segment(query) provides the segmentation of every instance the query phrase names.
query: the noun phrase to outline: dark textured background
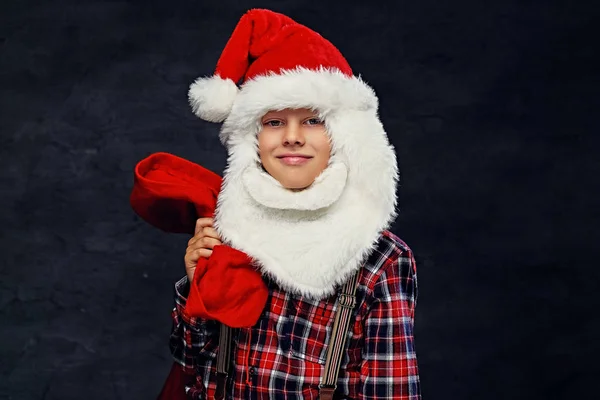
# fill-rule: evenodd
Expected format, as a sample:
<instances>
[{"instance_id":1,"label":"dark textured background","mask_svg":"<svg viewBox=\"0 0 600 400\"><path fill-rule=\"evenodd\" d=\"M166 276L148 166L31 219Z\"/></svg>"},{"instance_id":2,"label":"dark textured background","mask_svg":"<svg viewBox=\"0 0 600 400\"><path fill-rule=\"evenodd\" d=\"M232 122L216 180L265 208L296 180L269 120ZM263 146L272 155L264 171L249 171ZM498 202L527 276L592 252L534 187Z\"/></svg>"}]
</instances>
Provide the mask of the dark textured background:
<instances>
[{"instance_id":1,"label":"dark textured background","mask_svg":"<svg viewBox=\"0 0 600 400\"><path fill-rule=\"evenodd\" d=\"M167 347L173 282L184 273L182 259L188 237L157 232L134 215L127 202L135 163L152 152L169 151L221 173L226 155L217 138L218 127L195 118L187 105L187 87L197 76L210 74L225 43L242 13L250 7L268 7L284 13L322 33L340 49L352 65L379 93L382 119L398 154L402 177L399 218L393 229L415 252L419 270L420 295L416 318L416 341L424 399L598 399L591 386L599 373L597 316L599 191L598 89L597 12L568 2L436 0L385 2L305 1L62 1L4 0L0 7L0 228L0 399L152 399L160 388L171 362Z\"/></svg>"}]
</instances>

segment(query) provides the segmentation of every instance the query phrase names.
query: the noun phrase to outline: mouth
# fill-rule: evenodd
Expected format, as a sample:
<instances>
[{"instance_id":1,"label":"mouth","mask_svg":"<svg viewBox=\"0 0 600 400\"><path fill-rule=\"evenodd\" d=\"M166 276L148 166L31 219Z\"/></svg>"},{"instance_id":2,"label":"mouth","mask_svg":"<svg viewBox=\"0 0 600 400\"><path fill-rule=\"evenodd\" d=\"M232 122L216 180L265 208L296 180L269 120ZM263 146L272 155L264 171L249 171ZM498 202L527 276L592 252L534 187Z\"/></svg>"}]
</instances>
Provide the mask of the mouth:
<instances>
[{"instance_id":1,"label":"mouth","mask_svg":"<svg viewBox=\"0 0 600 400\"><path fill-rule=\"evenodd\" d=\"M285 154L283 155L275 157L278 158L283 164L288 165L294 166L306 164L308 162L313 158L310 156L299 154Z\"/></svg>"}]
</instances>

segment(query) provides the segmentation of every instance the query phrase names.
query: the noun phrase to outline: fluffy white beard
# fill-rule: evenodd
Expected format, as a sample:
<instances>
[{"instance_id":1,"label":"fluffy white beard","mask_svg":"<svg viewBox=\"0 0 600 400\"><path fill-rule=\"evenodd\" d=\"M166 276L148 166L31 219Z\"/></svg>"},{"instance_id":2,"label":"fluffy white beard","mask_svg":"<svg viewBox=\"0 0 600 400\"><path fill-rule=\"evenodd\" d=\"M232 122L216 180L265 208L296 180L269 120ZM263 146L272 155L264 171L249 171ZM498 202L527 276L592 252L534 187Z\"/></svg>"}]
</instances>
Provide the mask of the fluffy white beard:
<instances>
[{"instance_id":1,"label":"fluffy white beard","mask_svg":"<svg viewBox=\"0 0 600 400\"><path fill-rule=\"evenodd\" d=\"M246 253L254 259L262 272L272 278L287 290L314 298L321 298L332 294L338 284L343 283L349 275L358 269L364 259L371 251L382 229L380 210L370 204L366 195L348 179L346 163L332 157L332 162L310 187L298 192L289 191L257 165L252 165L237 174L229 174L219 196L216 220L216 226L225 242Z\"/></svg>"}]
</instances>

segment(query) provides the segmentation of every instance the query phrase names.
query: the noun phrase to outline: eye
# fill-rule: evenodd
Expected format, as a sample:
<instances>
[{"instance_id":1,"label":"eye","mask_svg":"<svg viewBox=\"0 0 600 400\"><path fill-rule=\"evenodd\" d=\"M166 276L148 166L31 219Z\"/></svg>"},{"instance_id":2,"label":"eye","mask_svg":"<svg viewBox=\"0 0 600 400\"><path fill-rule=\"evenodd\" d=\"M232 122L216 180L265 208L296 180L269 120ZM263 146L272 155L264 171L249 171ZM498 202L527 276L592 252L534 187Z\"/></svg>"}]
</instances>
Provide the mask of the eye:
<instances>
[{"instance_id":1,"label":"eye","mask_svg":"<svg viewBox=\"0 0 600 400\"><path fill-rule=\"evenodd\" d=\"M264 127L265 126L274 127L278 127L282 125L282 121L276 120L270 120L263 122Z\"/></svg>"},{"instance_id":2,"label":"eye","mask_svg":"<svg viewBox=\"0 0 600 400\"><path fill-rule=\"evenodd\" d=\"M306 121L309 125L320 125L324 123L321 119L314 117L316 118L311 118Z\"/></svg>"}]
</instances>

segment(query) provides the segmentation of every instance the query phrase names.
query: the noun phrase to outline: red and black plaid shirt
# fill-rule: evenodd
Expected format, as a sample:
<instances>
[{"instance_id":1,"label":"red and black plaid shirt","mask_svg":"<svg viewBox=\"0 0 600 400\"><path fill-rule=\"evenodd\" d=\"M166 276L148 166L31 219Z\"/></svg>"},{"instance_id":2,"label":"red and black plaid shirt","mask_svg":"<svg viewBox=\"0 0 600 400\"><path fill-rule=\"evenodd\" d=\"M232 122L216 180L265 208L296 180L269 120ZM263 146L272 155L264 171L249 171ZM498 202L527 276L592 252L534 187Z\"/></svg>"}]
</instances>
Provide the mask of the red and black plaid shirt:
<instances>
[{"instance_id":1,"label":"red and black plaid shirt","mask_svg":"<svg viewBox=\"0 0 600 400\"><path fill-rule=\"evenodd\" d=\"M414 313L417 295L416 264L411 249L400 239L386 230L381 236L374 251L362 267L357 290L357 305L353 312L354 323L349 331L335 398L420 400L420 384L413 335ZM313 300L287 293L272 283L268 283L270 295L262 315L254 327L235 329L233 335L233 361L226 390L228 399L317 399L336 307L336 296L321 300ZM182 311L185 305L188 288L187 277L176 283L176 304L172 314L174 322L170 345L175 360L186 372L196 374L196 383L187 391L190 399L213 399L216 383L216 354L218 349L219 327L217 322L185 317Z\"/></svg>"}]
</instances>

